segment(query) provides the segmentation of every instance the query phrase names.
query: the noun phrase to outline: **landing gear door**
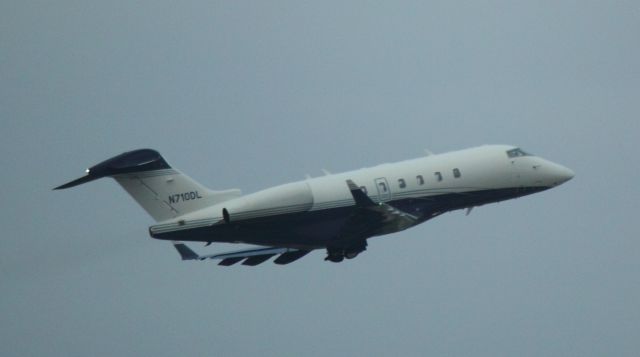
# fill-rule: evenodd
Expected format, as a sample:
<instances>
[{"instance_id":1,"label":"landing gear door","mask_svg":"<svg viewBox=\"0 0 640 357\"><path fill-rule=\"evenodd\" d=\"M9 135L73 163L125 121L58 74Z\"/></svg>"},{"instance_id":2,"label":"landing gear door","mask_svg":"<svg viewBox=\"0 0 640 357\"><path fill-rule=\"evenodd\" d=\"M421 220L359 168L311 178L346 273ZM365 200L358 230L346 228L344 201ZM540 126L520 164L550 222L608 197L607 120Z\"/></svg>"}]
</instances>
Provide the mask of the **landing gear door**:
<instances>
[{"instance_id":1,"label":"landing gear door","mask_svg":"<svg viewBox=\"0 0 640 357\"><path fill-rule=\"evenodd\" d=\"M390 187L388 183L386 178L382 177L383 178L377 178L374 180L376 188L377 188L378 196L378 201L381 202L385 202L390 200L391 198L391 194Z\"/></svg>"}]
</instances>

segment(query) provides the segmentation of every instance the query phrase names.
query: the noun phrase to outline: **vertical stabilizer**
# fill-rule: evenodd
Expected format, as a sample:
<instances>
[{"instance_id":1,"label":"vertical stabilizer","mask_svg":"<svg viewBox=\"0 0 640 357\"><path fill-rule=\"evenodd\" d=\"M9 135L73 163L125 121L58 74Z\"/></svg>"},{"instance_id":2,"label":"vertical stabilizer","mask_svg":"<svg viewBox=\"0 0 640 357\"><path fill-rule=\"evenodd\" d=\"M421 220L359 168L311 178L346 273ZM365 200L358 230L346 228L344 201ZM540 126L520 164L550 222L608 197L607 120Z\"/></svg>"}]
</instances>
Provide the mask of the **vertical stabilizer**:
<instances>
[{"instance_id":1,"label":"vertical stabilizer","mask_svg":"<svg viewBox=\"0 0 640 357\"><path fill-rule=\"evenodd\" d=\"M179 171L172 168L157 151L149 149L141 149L124 153L100 163L87 170L87 175L83 177L60 186L54 189L64 189L105 177L112 177L157 221L169 220L194 211L240 196L240 190L213 191L203 186Z\"/></svg>"}]
</instances>

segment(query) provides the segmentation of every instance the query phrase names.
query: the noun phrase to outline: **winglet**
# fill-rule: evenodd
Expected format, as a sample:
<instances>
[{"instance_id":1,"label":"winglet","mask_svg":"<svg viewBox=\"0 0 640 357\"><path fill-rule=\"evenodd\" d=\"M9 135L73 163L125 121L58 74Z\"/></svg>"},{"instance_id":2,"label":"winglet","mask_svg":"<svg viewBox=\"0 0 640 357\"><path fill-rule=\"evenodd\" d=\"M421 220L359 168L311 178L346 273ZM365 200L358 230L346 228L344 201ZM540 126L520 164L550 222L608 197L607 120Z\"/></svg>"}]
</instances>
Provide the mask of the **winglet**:
<instances>
[{"instance_id":1,"label":"winglet","mask_svg":"<svg viewBox=\"0 0 640 357\"><path fill-rule=\"evenodd\" d=\"M185 244L177 242L173 242L173 244L183 260L197 260L201 257L197 254L187 246Z\"/></svg>"},{"instance_id":2,"label":"winglet","mask_svg":"<svg viewBox=\"0 0 640 357\"><path fill-rule=\"evenodd\" d=\"M361 188L356 185L351 179L345 181L346 182L356 203L356 206L367 207L376 206L376 203L371 200L362 190Z\"/></svg>"}]
</instances>

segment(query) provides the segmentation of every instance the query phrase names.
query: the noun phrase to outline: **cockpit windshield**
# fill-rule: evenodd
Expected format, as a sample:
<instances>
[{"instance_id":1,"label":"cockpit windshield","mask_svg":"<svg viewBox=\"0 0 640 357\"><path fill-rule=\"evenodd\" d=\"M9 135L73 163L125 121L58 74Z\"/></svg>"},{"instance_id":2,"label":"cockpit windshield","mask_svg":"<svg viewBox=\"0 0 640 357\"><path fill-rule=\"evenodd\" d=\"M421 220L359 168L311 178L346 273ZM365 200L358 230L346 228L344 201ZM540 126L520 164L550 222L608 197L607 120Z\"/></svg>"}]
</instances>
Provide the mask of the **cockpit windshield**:
<instances>
[{"instance_id":1,"label":"cockpit windshield","mask_svg":"<svg viewBox=\"0 0 640 357\"><path fill-rule=\"evenodd\" d=\"M519 148L516 148L514 149L509 150L506 152L509 158L521 157L526 156L532 156L528 153Z\"/></svg>"}]
</instances>

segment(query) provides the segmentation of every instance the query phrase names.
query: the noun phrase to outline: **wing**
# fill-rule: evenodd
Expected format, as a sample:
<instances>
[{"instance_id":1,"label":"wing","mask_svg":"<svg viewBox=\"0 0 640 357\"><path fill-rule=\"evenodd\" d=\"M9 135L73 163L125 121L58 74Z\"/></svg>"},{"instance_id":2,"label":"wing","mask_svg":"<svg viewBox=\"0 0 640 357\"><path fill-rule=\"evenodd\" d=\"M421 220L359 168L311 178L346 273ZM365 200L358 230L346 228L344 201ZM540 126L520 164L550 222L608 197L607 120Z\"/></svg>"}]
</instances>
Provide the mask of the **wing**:
<instances>
[{"instance_id":1,"label":"wing","mask_svg":"<svg viewBox=\"0 0 640 357\"><path fill-rule=\"evenodd\" d=\"M268 248L252 249L225 253L200 256L183 243L177 242L173 242L173 244L183 260L197 260L216 259L221 260L217 265L228 266L238 263L243 260L242 265L254 266L262 263L276 255L280 256L274 260L274 263L281 265L287 264L301 258L311 251L286 248L276 248L272 247Z\"/></svg>"},{"instance_id":2,"label":"wing","mask_svg":"<svg viewBox=\"0 0 640 357\"><path fill-rule=\"evenodd\" d=\"M344 226L343 233L347 235L362 235L388 233L403 230L419 223L420 223L420 218L396 208L389 204L382 202L376 203L369 197L351 180L345 180L356 204L356 210Z\"/></svg>"}]
</instances>

